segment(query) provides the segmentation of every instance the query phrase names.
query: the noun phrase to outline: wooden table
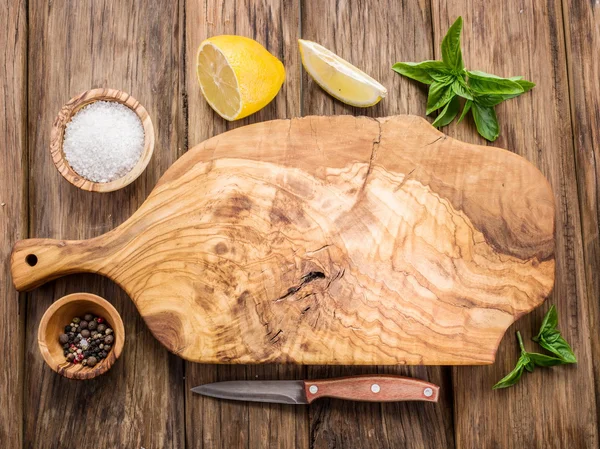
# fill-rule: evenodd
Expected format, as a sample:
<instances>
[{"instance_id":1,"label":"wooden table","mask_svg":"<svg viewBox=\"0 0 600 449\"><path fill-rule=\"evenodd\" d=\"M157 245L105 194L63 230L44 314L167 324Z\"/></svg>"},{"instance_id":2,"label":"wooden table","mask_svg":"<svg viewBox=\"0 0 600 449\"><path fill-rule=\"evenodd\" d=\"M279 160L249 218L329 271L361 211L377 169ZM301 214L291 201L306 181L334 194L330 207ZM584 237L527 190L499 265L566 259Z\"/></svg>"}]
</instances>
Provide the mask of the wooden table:
<instances>
[{"instance_id":1,"label":"wooden table","mask_svg":"<svg viewBox=\"0 0 600 449\"><path fill-rule=\"evenodd\" d=\"M597 448L599 443L600 335L600 238L600 2L592 0L429 1L301 0L108 1L11 0L0 5L0 144L0 277L0 349L0 448L116 447L131 448L265 448ZM467 66L505 76L522 75L538 84L532 92L497 108L502 132L496 144L520 154L538 166L554 186L557 208L556 286L546 305L518 321L506 334L493 365L477 367L387 367L215 366L188 363L168 353L152 336L125 293L109 281L93 275L65 277L27 294L18 294L11 286L8 259L13 242L25 237L88 238L112 229L137 209L165 170L190 146L229 129L258 121L313 114L361 114L379 116L402 113L425 115L425 90L389 70L393 62L440 58L439 42L458 14L464 16L463 49ZM138 181L117 193L97 194L79 191L64 180L53 166L48 149L50 127L60 106L75 94L92 87L114 87L131 93L147 107L157 130L156 150L148 169ZM43 312L58 297L81 290L107 297L123 315L127 337L123 356L108 374L93 381L75 382L60 378L45 365L37 348L36 331ZM225 402L192 395L188 389L201 383L231 379L282 379L313 378L374 372L406 374L441 384L443 394L438 404L408 403L376 404L321 400L309 407ZM288 77L278 97L265 109L241 122L227 123L215 114L203 99L195 76L195 51L204 37L227 33L255 37L284 62ZM319 90L301 67L296 41L299 37L318 41L381 81L389 89L389 97L373 108L361 110L344 106ZM493 392L490 386L512 368L518 355L513 331L519 329L528 341L552 303L559 309L561 329L580 360L576 366L541 369L525 376L517 387ZM470 121L445 128L447 134L469 142L484 143Z\"/></svg>"}]
</instances>

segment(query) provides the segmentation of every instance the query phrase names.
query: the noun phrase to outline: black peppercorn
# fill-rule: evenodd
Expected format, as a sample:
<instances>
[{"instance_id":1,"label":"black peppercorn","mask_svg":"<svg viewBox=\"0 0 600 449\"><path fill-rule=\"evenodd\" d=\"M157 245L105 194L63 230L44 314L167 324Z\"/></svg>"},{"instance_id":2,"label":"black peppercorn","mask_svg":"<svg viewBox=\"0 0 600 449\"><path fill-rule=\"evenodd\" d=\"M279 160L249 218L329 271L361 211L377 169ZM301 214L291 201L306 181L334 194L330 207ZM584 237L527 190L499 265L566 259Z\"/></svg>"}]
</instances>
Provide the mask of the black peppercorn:
<instances>
[{"instance_id":1,"label":"black peppercorn","mask_svg":"<svg viewBox=\"0 0 600 449\"><path fill-rule=\"evenodd\" d=\"M84 320L80 322L79 325L81 329L87 329L88 325L88 322Z\"/></svg>"},{"instance_id":2,"label":"black peppercorn","mask_svg":"<svg viewBox=\"0 0 600 449\"><path fill-rule=\"evenodd\" d=\"M88 322L92 321L93 319L93 315L89 313L86 313L84 316L84 320Z\"/></svg>"},{"instance_id":3,"label":"black peppercorn","mask_svg":"<svg viewBox=\"0 0 600 449\"><path fill-rule=\"evenodd\" d=\"M63 349L68 350L70 346L70 345L68 342L62 345Z\"/></svg>"},{"instance_id":4,"label":"black peppercorn","mask_svg":"<svg viewBox=\"0 0 600 449\"><path fill-rule=\"evenodd\" d=\"M69 326L68 324L67 327L66 325L64 329L65 333L66 333L70 332L71 328L70 324Z\"/></svg>"},{"instance_id":5,"label":"black peppercorn","mask_svg":"<svg viewBox=\"0 0 600 449\"><path fill-rule=\"evenodd\" d=\"M97 329L97 331L101 333L104 332L107 328L107 326L106 325L102 323L103 324L98 324Z\"/></svg>"},{"instance_id":6,"label":"black peppercorn","mask_svg":"<svg viewBox=\"0 0 600 449\"><path fill-rule=\"evenodd\" d=\"M88 338L90 335L90 331L87 329L82 329L80 333L83 338Z\"/></svg>"},{"instance_id":7,"label":"black peppercorn","mask_svg":"<svg viewBox=\"0 0 600 449\"><path fill-rule=\"evenodd\" d=\"M67 334L60 334L59 337L59 342L62 344L68 343L69 338Z\"/></svg>"},{"instance_id":8,"label":"black peppercorn","mask_svg":"<svg viewBox=\"0 0 600 449\"><path fill-rule=\"evenodd\" d=\"M68 350L64 350L63 353L65 357L68 356L69 352Z\"/></svg>"},{"instance_id":9,"label":"black peppercorn","mask_svg":"<svg viewBox=\"0 0 600 449\"><path fill-rule=\"evenodd\" d=\"M98 323L95 321L89 321L88 324L88 328L91 332L92 331L96 330Z\"/></svg>"},{"instance_id":10,"label":"black peppercorn","mask_svg":"<svg viewBox=\"0 0 600 449\"><path fill-rule=\"evenodd\" d=\"M75 333L73 332L68 332L67 334L69 338L69 339L73 339L75 337Z\"/></svg>"},{"instance_id":11,"label":"black peppercorn","mask_svg":"<svg viewBox=\"0 0 600 449\"><path fill-rule=\"evenodd\" d=\"M108 336L104 337L104 343L107 344L111 345L114 341L114 339L113 335L106 335Z\"/></svg>"}]
</instances>

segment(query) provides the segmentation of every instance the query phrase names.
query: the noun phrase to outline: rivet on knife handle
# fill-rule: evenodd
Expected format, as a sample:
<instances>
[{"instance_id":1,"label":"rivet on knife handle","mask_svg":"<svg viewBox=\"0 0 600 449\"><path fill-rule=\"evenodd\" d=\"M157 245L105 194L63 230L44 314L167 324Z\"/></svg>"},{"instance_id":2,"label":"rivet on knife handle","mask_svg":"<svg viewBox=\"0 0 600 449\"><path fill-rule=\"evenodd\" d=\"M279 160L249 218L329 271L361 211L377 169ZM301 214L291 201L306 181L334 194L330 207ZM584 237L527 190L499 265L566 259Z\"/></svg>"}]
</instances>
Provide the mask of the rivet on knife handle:
<instances>
[{"instance_id":1,"label":"rivet on knife handle","mask_svg":"<svg viewBox=\"0 0 600 449\"><path fill-rule=\"evenodd\" d=\"M327 397L359 401L387 402L400 401L420 401L437 402L439 394L439 386L419 379L400 376L388 375L364 375L321 380L305 381L305 390L308 403L322 397Z\"/></svg>"}]
</instances>

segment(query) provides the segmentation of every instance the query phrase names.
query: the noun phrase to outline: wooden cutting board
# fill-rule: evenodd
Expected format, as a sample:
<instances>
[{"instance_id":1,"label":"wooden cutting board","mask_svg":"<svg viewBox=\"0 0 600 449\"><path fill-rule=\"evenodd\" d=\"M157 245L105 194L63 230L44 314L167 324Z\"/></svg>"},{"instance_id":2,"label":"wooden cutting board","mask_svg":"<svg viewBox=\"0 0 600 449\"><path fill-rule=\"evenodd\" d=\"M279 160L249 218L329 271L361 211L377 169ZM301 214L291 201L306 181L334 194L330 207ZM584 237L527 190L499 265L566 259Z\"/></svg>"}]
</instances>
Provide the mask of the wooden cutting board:
<instances>
[{"instance_id":1,"label":"wooden cutting board","mask_svg":"<svg viewBox=\"0 0 600 449\"><path fill-rule=\"evenodd\" d=\"M77 272L97 272L117 282L131 297L153 334L171 351L191 361L215 363L392 364L491 364L503 333L513 321L542 303L554 285L554 198L548 182L532 164L508 151L462 143L441 134L420 117L400 116L377 119L334 116L270 121L240 128L209 139L189 151L167 171L140 209L121 226L97 238L81 241L34 239L17 242L11 258L13 281L18 290L30 289L56 277Z\"/></svg>"}]
</instances>

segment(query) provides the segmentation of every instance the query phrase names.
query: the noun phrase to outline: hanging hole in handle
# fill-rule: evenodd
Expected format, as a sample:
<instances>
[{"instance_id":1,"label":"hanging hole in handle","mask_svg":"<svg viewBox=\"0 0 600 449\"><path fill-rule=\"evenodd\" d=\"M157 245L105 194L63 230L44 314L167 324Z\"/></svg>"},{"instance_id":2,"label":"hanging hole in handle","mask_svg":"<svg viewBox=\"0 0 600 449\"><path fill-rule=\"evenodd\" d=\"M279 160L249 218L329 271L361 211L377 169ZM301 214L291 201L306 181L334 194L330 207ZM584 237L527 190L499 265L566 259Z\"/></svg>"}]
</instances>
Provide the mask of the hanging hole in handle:
<instances>
[{"instance_id":1,"label":"hanging hole in handle","mask_svg":"<svg viewBox=\"0 0 600 449\"><path fill-rule=\"evenodd\" d=\"M38 260L37 256L33 254L30 254L26 256L25 260L28 265L32 267L36 265L38 261Z\"/></svg>"}]
</instances>

